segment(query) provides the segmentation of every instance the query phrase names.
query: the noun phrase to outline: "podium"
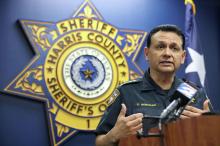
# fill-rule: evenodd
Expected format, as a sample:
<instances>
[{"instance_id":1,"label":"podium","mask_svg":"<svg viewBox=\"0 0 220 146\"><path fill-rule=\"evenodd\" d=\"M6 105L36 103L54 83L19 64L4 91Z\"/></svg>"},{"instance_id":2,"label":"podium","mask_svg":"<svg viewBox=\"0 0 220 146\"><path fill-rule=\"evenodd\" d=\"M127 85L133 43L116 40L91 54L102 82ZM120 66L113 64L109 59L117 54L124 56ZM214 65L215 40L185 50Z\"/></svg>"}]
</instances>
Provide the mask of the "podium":
<instances>
[{"instance_id":1,"label":"podium","mask_svg":"<svg viewBox=\"0 0 220 146\"><path fill-rule=\"evenodd\" d=\"M187 119L180 119L176 121L171 122L162 126L161 136L159 137L144 137L138 138L136 135L121 139L119 143L119 146L220 146L220 116L216 115L203 115L203 116Z\"/></svg>"}]
</instances>

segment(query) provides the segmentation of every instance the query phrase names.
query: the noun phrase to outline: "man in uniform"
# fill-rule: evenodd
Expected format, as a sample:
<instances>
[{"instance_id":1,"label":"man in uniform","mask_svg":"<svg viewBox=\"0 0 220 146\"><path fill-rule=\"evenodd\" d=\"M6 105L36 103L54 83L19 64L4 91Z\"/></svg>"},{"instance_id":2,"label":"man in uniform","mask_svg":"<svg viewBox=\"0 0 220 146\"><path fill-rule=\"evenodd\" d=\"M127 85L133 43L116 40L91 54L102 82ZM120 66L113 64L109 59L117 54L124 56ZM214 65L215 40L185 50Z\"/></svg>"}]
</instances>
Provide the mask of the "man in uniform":
<instances>
[{"instance_id":1,"label":"man in uniform","mask_svg":"<svg viewBox=\"0 0 220 146\"><path fill-rule=\"evenodd\" d=\"M113 146L117 144L121 138L126 137L130 135L135 134L142 128L142 121L143 115L155 116L159 116L164 109L170 104L170 99L178 87L183 81L175 76L176 71L179 69L180 65L184 63L186 52L184 48L185 46L185 37L183 33L177 27L173 25L162 25L153 29L149 34L147 40L147 48L145 48L145 55L149 65L149 69L144 74L143 78L135 81L131 81L122 85L116 89L114 95L118 97L113 102L109 107L104 114L96 130L97 137L96 138L96 146ZM199 116L203 113L209 110L208 101L202 88L199 90L194 98L195 98L194 102L186 106L180 117L181 118L187 118Z\"/></svg>"}]
</instances>

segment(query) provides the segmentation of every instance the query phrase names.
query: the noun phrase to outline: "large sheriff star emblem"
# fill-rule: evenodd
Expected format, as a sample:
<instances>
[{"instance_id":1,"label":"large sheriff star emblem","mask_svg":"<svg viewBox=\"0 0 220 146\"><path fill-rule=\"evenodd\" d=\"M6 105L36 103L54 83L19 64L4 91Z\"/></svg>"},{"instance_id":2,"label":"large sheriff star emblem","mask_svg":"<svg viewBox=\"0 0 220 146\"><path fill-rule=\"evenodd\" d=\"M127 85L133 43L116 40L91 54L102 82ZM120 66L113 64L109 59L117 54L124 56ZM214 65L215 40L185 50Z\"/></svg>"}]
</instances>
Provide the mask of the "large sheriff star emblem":
<instances>
[{"instance_id":1,"label":"large sheriff star emblem","mask_svg":"<svg viewBox=\"0 0 220 146\"><path fill-rule=\"evenodd\" d=\"M77 132L82 130L91 131L95 130L103 113L106 109L114 100L119 95L115 89L118 85L130 79L134 79L144 74L137 62L137 58L140 58L139 53L146 37L146 32L140 31L120 29L106 22L99 13L91 2L85 1L71 18L65 19L55 23L24 20L20 21L25 32L36 53L35 57L32 60L26 67L5 89L6 92L16 94L22 96L40 100L46 103L50 128L51 138L53 145L59 145Z\"/></svg>"}]
</instances>

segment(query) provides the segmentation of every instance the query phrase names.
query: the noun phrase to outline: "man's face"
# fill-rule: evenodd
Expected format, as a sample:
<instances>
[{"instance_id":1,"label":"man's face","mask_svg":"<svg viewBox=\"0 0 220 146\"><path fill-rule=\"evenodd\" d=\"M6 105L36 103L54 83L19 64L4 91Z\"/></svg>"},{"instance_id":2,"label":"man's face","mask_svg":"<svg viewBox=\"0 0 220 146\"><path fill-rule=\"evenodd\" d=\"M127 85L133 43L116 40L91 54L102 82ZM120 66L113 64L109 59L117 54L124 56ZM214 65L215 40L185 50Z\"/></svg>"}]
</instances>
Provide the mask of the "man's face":
<instances>
[{"instance_id":1,"label":"man's face","mask_svg":"<svg viewBox=\"0 0 220 146\"><path fill-rule=\"evenodd\" d=\"M185 58L185 54L186 54L182 47L182 40L180 36L173 32L169 32L159 31L152 36L151 41L151 45L149 48L145 48L145 54L149 61L150 70L162 73L174 73L180 66L180 65L184 63Z\"/></svg>"}]
</instances>

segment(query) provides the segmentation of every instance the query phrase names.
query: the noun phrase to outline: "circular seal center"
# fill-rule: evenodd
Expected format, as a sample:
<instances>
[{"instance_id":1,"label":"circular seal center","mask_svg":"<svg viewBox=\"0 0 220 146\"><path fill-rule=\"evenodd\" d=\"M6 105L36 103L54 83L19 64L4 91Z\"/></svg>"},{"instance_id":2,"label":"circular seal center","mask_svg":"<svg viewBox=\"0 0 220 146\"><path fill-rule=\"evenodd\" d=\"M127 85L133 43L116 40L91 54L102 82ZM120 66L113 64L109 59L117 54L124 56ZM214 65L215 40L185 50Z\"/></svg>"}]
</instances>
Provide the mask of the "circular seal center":
<instances>
[{"instance_id":1,"label":"circular seal center","mask_svg":"<svg viewBox=\"0 0 220 146\"><path fill-rule=\"evenodd\" d=\"M93 90L97 88L102 84L105 77L105 69L100 60L93 56L89 55L83 55L85 56L81 56L74 61L71 67L71 77L75 84L79 87L85 90Z\"/></svg>"},{"instance_id":2,"label":"circular seal center","mask_svg":"<svg viewBox=\"0 0 220 146\"><path fill-rule=\"evenodd\" d=\"M110 62L103 53L98 50L94 48L88 47L85 47L77 49L69 54L64 62L63 71L63 77L65 82L67 86L71 91L72 92L78 96L84 98L95 98L99 96L104 93L108 89L111 84L112 78L112 73L113 75L112 68Z\"/></svg>"}]
</instances>

